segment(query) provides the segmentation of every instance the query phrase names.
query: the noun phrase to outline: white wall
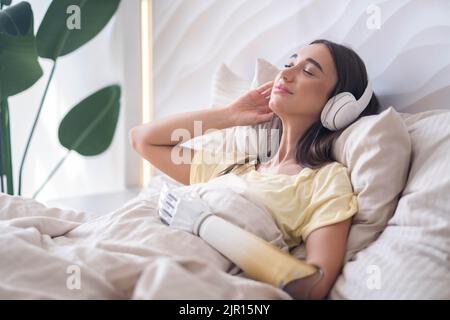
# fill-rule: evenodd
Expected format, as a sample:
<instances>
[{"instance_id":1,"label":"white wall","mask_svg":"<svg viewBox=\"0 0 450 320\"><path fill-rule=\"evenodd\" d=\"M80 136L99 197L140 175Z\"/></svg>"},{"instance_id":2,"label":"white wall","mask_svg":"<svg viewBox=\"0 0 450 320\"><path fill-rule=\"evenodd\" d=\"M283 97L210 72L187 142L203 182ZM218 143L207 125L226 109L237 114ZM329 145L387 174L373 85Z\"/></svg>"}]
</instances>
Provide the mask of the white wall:
<instances>
[{"instance_id":1,"label":"white wall","mask_svg":"<svg viewBox=\"0 0 450 320\"><path fill-rule=\"evenodd\" d=\"M141 118L140 89L140 60L139 41L140 37L139 12L139 0L123 0L116 15L99 35L84 46L69 55L59 59L57 68L29 150L23 174L22 195L31 197L57 163L66 153L66 149L59 144L57 135L59 123L68 111L81 100L104 86L116 83L122 85L122 102L119 120L113 141L109 149L103 154L93 157L83 157L73 152L36 199L43 201L50 199L121 190L128 186L136 186L139 182L138 170L139 160L129 147L127 134L130 127L139 123ZM11 127L13 155L14 182L17 193L19 166L28 136L52 65L49 60L40 59L45 74L32 88L10 99ZM36 31L45 13L50 1L30 0L34 13Z\"/></svg>"},{"instance_id":2,"label":"white wall","mask_svg":"<svg viewBox=\"0 0 450 320\"><path fill-rule=\"evenodd\" d=\"M290 0L154 0L154 50L155 118L182 111L189 111L207 107L209 103L211 82L215 69L224 61L232 70L248 79L252 78L255 61L259 57L267 59L281 68L289 56L303 45L317 38L325 38L351 46L358 52L365 62L376 92L385 108L391 105L405 112L414 112L437 108L450 108L450 1L442 0L351 0L322 0L312 1ZM381 29L371 30L366 26L370 15L366 11L370 5L379 6L381 15Z\"/></svg>"}]
</instances>

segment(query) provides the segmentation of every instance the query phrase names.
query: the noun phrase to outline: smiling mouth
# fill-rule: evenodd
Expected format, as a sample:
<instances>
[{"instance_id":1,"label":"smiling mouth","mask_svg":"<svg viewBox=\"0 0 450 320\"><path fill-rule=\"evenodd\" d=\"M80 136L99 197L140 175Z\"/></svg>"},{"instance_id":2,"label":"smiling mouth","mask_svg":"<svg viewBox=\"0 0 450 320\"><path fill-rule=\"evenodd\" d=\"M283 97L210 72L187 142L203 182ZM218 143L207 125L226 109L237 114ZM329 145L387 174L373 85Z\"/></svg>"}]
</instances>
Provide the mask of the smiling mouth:
<instances>
[{"instance_id":1,"label":"smiling mouth","mask_svg":"<svg viewBox=\"0 0 450 320\"><path fill-rule=\"evenodd\" d=\"M282 87L275 87L274 92L275 93L281 93L288 94L292 94L291 92L286 89Z\"/></svg>"}]
</instances>

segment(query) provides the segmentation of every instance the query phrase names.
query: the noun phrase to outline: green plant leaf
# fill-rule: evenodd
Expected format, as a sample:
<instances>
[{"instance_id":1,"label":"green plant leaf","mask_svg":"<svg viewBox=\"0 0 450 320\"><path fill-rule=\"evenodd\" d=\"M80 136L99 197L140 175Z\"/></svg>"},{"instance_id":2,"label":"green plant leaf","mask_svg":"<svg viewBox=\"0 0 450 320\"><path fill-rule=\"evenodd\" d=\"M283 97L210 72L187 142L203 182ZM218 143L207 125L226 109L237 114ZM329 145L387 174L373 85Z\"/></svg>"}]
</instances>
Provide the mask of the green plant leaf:
<instances>
[{"instance_id":1,"label":"green plant leaf","mask_svg":"<svg viewBox=\"0 0 450 320\"><path fill-rule=\"evenodd\" d=\"M116 11L121 0L53 0L48 9L40 26L36 37L39 56L55 60L59 57L70 53L79 48L93 38L104 28ZM76 6L80 9L79 13L81 24L79 29L69 29L67 25L68 19L75 13L69 10L69 6Z\"/></svg>"},{"instance_id":2,"label":"green plant leaf","mask_svg":"<svg viewBox=\"0 0 450 320\"><path fill-rule=\"evenodd\" d=\"M23 91L30 87L42 76L43 72L38 62L38 58L35 38L33 32L33 13L29 4L25 2L21 2L0 12L0 96L2 100Z\"/></svg>"},{"instance_id":3,"label":"green plant leaf","mask_svg":"<svg viewBox=\"0 0 450 320\"><path fill-rule=\"evenodd\" d=\"M86 156L92 156L97 155L107 150L112 141L120 112L120 102L121 90L119 86L114 85L103 88L91 95L72 108L66 115L60 124L58 133L60 142L65 148L76 151L80 154Z\"/></svg>"},{"instance_id":4,"label":"green plant leaf","mask_svg":"<svg viewBox=\"0 0 450 320\"><path fill-rule=\"evenodd\" d=\"M24 36L34 32L33 27L33 13L30 5L26 2L21 2L4 10L0 11L0 32L6 33L12 35L20 35Z\"/></svg>"}]
</instances>

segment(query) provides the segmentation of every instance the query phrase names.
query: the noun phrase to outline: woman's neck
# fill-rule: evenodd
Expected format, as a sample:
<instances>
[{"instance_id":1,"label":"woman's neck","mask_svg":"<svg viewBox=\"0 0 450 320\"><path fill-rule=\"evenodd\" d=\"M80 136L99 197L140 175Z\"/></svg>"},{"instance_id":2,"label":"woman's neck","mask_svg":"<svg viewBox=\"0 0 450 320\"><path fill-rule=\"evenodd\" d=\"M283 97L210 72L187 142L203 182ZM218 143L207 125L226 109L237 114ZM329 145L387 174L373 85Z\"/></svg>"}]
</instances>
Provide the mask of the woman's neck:
<instances>
[{"instance_id":1,"label":"woman's neck","mask_svg":"<svg viewBox=\"0 0 450 320\"><path fill-rule=\"evenodd\" d=\"M299 118L288 121L282 121L283 129L279 147L275 155L266 163L265 167L269 168L274 167L284 167L282 166L297 164L296 155L296 150L298 142L307 130L307 129L317 120L303 117L297 117Z\"/></svg>"}]
</instances>

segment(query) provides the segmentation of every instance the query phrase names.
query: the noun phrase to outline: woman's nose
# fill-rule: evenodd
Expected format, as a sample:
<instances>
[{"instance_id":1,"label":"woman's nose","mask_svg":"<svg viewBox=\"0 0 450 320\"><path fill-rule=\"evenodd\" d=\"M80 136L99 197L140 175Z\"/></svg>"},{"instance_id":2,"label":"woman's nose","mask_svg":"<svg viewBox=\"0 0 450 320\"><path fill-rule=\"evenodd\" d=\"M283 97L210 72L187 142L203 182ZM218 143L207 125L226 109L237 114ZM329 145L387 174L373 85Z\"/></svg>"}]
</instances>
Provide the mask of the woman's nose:
<instances>
[{"instance_id":1,"label":"woman's nose","mask_svg":"<svg viewBox=\"0 0 450 320\"><path fill-rule=\"evenodd\" d=\"M289 68L282 70L281 76L284 81L289 82L292 80L293 75L292 70L293 72L292 68Z\"/></svg>"},{"instance_id":2,"label":"woman's nose","mask_svg":"<svg viewBox=\"0 0 450 320\"><path fill-rule=\"evenodd\" d=\"M282 79L286 82L291 82L292 80L292 75L293 74L289 73L286 72L282 74Z\"/></svg>"}]
</instances>

